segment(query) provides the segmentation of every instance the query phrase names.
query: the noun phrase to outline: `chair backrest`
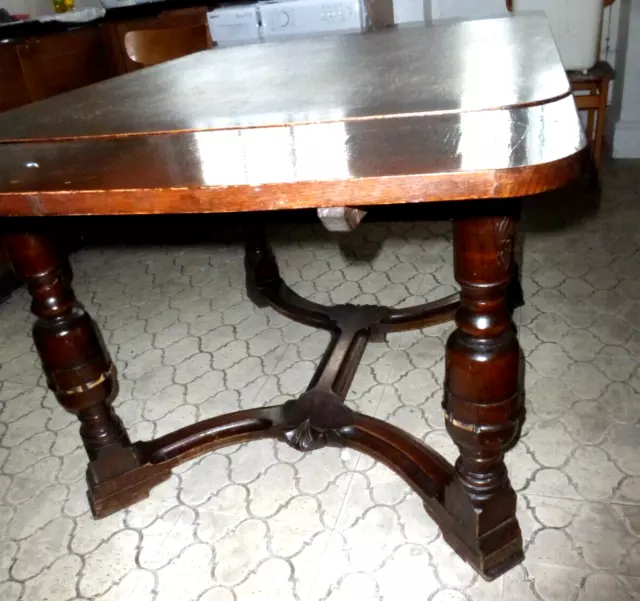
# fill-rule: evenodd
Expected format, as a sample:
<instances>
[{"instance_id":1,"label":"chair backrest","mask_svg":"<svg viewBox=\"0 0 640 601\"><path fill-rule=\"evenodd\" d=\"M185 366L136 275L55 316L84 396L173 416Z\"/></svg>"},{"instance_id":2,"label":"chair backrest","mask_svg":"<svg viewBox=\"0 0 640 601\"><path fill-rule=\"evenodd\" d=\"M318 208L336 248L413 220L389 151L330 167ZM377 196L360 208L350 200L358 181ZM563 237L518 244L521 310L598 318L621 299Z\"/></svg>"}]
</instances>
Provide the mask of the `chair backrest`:
<instances>
[{"instance_id":1,"label":"chair backrest","mask_svg":"<svg viewBox=\"0 0 640 601\"><path fill-rule=\"evenodd\" d=\"M203 24L193 25L173 28L153 29L129 31L124 37L124 44L127 55L132 61L145 66L150 66L191 54L212 47L207 26Z\"/></svg>"}]
</instances>

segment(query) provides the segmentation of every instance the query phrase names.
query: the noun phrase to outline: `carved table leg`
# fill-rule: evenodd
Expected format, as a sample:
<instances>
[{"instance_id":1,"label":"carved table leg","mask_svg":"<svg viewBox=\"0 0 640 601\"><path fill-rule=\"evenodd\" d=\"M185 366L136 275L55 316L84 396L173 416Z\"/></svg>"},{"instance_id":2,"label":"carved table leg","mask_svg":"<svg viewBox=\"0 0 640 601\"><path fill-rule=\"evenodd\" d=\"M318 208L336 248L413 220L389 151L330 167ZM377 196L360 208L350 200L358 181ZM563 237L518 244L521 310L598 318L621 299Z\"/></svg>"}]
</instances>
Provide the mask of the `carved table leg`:
<instances>
[{"instance_id":1,"label":"carved table leg","mask_svg":"<svg viewBox=\"0 0 640 601\"><path fill-rule=\"evenodd\" d=\"M456 314L457 329L451 335L447 344L444 406L447 430L459 449L460 455L455 467L457 476L446 487L443 506L427 502L426 507L442 526L445 539L486 578L492 579L523 559L521 532L515 516L516 496L510 485L503 459L505 449L517 434L521 409L518 376L520 353L508 306L506 290L511 278L513 265L513 243L515 220L511 217L482 217L457 220L454 225L454 262L455 276L461 287L461 305Z\"/></svg>"},{"instance_id":2,"label":"carved table leg","mask_svg":"<svg viewBox=\"0 0 640 601\"><path fill-rule=\"evenodd\" d=\"M122 423L111 406L118 389L115 367L111 361L97 326L76 299L71 286L70 275L51 243L43 236L32 234L9 234L4 237L4 244L17 276L26 283L32 298L31 310L37 319L33 328L33 337L50 388L64 408L77 416L80 422L80 434L90 461L87 471L88 497L95 516L102 517L147 496L151 487L170 476L168 468L142 467L136 448L132 446Z\"/></svg>"}]
</instances>

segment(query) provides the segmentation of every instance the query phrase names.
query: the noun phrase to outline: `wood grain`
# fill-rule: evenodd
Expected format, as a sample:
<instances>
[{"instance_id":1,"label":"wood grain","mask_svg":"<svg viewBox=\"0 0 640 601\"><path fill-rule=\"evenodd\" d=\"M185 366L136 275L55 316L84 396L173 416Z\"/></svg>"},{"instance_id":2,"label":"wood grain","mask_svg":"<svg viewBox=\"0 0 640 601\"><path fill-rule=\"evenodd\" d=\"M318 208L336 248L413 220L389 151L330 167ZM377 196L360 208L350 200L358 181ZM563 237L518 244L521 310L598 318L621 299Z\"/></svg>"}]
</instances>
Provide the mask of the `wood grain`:
<instances>
[{"instance_id":1,"label":"wood grain","mask_svg":"<svg viewBox=\"0 0 640 601\"><path fill-rule=\"evenodd\" d=\"M164 188L140 190L82 191L63 193L38 192L8 195L0 193L0 213L5 216L86 215L114 215L222 213L312 208L323 206L363 206L497 198L512 198L555 189L576 179L580 174L583 162L582 156L575 155L547 165L504 170L493 172L460 173L451 175L403 176L384 178L363 178L345 181L307 182L253 186L236 186L217 190L207 189L170 189Z\"/></svg>"}]
</instances>

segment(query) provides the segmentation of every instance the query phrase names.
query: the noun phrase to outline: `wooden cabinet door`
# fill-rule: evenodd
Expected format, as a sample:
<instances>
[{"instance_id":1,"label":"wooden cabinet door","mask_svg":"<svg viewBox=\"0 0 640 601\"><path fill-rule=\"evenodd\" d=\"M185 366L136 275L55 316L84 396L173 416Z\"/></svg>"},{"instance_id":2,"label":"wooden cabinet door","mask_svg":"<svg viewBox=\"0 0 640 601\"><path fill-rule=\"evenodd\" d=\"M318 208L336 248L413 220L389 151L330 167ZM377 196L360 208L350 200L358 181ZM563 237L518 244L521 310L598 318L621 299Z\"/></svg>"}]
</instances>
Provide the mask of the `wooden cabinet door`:
<instances>
[{"instance_id":1,"label":"wooden cabinet door","mask_svg":"<svg viewBox=\"0 0 640 601\"><path fill-rule=\"evenodd\" d=\"M109 78L114 72L106 51L105 40L101 27L88 27L72 31L30 39L18 46L18 53L29 93L32 101L40 100Z\"/></svg>"},{"instance_id":2,"label":"wooden cabinet door","mask_svg":"<svg viewBox=\"0 0 640 601\"><path fill-rule=\"evenodd\" d=\"M18 54L18 44L0 44L0 112L2 112L29 103L31 99L23 73L22 68Z\"/></svg>"}]
</instances>

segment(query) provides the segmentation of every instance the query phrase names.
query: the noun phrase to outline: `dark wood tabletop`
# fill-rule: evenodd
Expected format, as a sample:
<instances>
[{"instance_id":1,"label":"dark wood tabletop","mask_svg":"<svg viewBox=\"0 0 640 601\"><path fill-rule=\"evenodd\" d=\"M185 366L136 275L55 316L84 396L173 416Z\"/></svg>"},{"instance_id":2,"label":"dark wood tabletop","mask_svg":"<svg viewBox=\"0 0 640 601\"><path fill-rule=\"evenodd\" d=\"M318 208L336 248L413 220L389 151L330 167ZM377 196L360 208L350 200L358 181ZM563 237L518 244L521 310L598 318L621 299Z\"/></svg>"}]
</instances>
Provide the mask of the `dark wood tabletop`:
<instances>
[{"instance_id":1,"label":"dark wood tabletop","mask_svg":"<svg viewBox=\"0 0 640 601\"><path fill-rule=\"evenodd\" d=\"M575 177L584 140L567 79L546 21L541 17L516 17L427 27L396 28L382 32L320 38L207 51L81 89L0 115L0 215L120 214L239 211L517 196L554 188Z\"/></svg>"}]
</instances>

